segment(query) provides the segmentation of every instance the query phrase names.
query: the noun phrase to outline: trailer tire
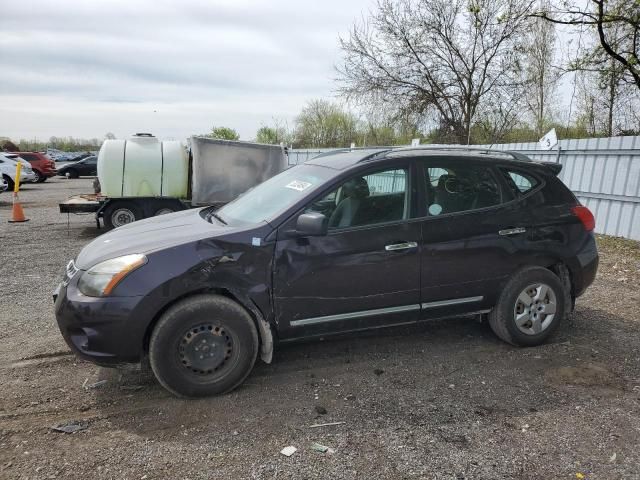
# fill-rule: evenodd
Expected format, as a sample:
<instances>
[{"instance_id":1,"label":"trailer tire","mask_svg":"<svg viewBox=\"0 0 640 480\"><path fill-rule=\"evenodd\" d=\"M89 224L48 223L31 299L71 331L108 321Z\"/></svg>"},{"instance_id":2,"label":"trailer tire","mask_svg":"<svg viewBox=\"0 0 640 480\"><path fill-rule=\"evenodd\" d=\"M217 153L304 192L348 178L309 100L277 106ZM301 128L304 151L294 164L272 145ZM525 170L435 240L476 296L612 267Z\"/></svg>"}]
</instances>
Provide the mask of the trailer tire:
<instances>
[{"instance_id":1,"label":"trailer tire","mask_svg":"<svg viewBox=\"0 0 640 480\"><path fill-rule=\"evenodd\" d=\"M177 211L173 208L169 207L160 207L162 208L158 208L154 213L153 216L157 216L167 214L176 212Z\"/></svg>"},{"instance_id":2,"label":"trailer tire","mask_svg":"<svg viewBox=\"0 0 640 480\"><path fill-rule=\"evenodd\" d=\"M130 202L121 202L113 202L104 209L103 217L105 228L110 229L116 228L141 219L143 218L141 210L138 206Z\"/></svg>"}]
</instances>

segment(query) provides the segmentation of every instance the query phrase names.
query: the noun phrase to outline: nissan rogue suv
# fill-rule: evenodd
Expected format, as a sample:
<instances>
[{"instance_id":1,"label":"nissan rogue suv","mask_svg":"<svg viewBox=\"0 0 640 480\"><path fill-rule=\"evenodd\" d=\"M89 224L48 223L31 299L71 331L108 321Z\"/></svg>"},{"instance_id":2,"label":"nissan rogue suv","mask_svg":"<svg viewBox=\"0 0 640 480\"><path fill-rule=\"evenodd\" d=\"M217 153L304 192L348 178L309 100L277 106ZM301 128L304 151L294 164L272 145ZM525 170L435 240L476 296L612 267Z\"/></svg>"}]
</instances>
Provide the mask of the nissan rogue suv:
<instances>
[{"instance_id":1,"label":"nissan rogue suv","mask_svg":"<svg viewBox=\"0 0 640 480\"><path fill-rule=\"evenodd\" d=\"M573 308L574 302L594 280L598 263L593 216L557 177L562 165L535 161L516 153L454 149L403 148L388 150L348 150L323 155L282 172L219 209L199 208L152 218L120 227L90 242L68 266L63 280L54 294L57 322L68 345L81 357L106 366L148 360L157 380L170 391L181 396L202 396L226 392L240 385L250 372L258 355L270 363L275 343L457 316L483 315L499 338L515 346L535 346L544 343Z\"/></svg>"}]
</instances>

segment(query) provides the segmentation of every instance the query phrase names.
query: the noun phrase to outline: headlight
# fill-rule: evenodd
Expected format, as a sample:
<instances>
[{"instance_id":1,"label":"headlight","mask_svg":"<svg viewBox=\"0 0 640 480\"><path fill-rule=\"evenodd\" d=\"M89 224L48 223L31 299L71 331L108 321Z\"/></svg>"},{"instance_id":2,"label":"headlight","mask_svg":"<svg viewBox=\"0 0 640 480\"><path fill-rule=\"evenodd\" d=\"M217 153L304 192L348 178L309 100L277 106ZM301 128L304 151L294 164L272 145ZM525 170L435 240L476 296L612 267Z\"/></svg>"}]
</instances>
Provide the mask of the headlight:
<instances>
[{"instance_id":1,"label":"headlight","mask_svg":"<svg viewBox=\"0 0 640 480\"><path fill-rule=\"evenodd\" d=\"M132 254L107 260L94 266L82 274L78 283L79 290L85 295L95 297L99 297L108 296L118 284L123 279L131 272L147 263L147 257L141 254Z\"/></svg>"}]
</instances>

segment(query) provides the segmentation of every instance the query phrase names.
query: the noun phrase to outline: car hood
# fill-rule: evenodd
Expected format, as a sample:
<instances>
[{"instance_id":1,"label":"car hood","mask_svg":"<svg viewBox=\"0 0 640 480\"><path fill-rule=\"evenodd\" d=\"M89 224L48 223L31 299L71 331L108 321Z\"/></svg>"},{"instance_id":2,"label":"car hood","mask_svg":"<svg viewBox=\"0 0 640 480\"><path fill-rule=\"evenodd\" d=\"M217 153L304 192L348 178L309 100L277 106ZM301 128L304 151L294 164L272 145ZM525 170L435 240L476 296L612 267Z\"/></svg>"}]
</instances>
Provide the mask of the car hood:
<instances>
[{"instance_id":1,"label":"car hood","mask_svg":"<svg viewBox=\"0 0 640 480\"><path fill-rule=\"evenodd\" d=\"M76 259L77 268L85 270L105 260L125 255L137 253L146 254L151 252L202 239L225 235L236 232L240 229L229 227L215 222L211 224L200 216L201 209L191 209L183 211L142 220L117 228L97 238L84 247Z\"/></svg>"}]
</instances>

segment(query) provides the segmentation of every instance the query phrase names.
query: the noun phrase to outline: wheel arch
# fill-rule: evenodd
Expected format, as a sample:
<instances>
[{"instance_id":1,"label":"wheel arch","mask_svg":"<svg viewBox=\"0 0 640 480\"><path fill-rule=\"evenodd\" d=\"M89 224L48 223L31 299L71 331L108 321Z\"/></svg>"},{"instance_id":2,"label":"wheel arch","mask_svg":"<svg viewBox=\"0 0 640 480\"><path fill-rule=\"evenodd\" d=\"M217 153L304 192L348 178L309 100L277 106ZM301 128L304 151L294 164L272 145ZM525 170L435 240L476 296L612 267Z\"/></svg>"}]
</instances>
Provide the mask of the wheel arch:
<instances>
[{"instance_id":1,"label":"wheel arch","mask_svg":"<svg viewBox=\"0 0 640 480\"><path fill-rule=\"evenodd\" d=\"M571 311L573 311L575 304L575 286L573 273L570 265L566 262L558 258L546 257L538 259L541 261L520 264L513 272L502 280L500 286L500 292L504 289L509 281L516 272L528 267L542 267L554 273L561 281L565 287L565 292L568 296L566 299ZM496 295L496 300L500 296Z\"/></svg>"},{"instance_id":2,"label":"wheel arch","mask_svg":"<svg viewBox=\"0 0 640 480\"><path fill-rule=\"evenodd\" d=\"M274 342L274 338L271 327L260 310L254 302L249 298L232 289L221 287L214 287L210 288L203 288L191 291L173 299L162 307L154 316L147 326L143 339L143 355L146 357L149 351L149 344L152 333L156 325L164 313L170 308L180 302L195 295L206 294L212 294L224 296L234 301L244 308L249 314L254 322L258 333L260 358L266 363L271 363L273 355Z\"/></svg>"}]
</instances>

